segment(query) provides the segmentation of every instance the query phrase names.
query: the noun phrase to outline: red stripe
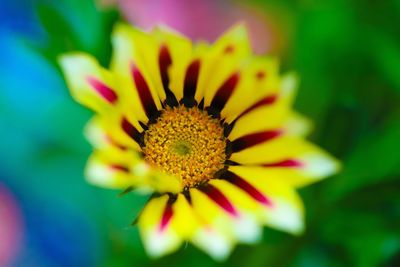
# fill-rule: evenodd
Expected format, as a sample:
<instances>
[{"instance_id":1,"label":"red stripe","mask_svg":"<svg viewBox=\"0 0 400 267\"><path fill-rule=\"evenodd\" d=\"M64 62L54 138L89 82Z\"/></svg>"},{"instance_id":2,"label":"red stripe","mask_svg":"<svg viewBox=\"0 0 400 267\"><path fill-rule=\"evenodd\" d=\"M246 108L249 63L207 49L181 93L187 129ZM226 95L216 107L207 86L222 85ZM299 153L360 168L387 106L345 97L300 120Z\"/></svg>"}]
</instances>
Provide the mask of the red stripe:
<instances>
[{"instance_id":1,"label":"red stripe","mask_svg":"<svg viewBox=\"0 0 400 267\"><path fill-rule=\"evenodd\" d=\"M107 141L107 142L116 147L122 150L126 150L128 149L127 147L120 144L113 140L110 136L106 135L105 137Z\"/></svg>"},{"instance_id":2,"label":"red stripe","mask_svg":"<svg viewBox=\"0 0 400 267\"><path fill-rule=\"evenodd\" d=\"M170 90L169 85L170 80L169 77L168 70L172 63L172 59L169 51L167 46L163 44L160 48L158 61L161 78L163 86L166 96L166 104L168 104L171 106L177 106L178 102L173 92Z\"/></svg>"},{"instance_id":3,"label":"red stripe","mask_svg":"<svg viewBox=\"0 0 400 267\"><path fill-rule=\"evenodd\" d=\"M162 216L160 225L159 226L159 231L161 232L165 230L171 220L171 219L173 215L172 203L169 202L171 201L168 201L165 208Z\"/></svg>"},{"instance_id":4,"label":"red stripe","mask_svg":"<svg viewBox=\"0 0 400 267\"><path fill-rule=\"evenodd\" d=\"M282 134L282 130L269 130L271 131L266 131L252 134L246 135L235 140L231 143L232 145L232 152L238 152L245 149L256 145L270 140L275 138Z\"/></svg>"},{"instance_id":5,"label":"red stripe","mask_svg":"<svg viewBox=\"0 0 400 267\"><path fill-rule=\"evenodd\" d=\"M169 80L168 69L172 63L172 61L168 48L166 47L168 46L162 45L160 49L159 56L159 67L164 90L167 90L169 87Z\"/></svg>"},{"instance_id":6,"label":"red stripe","mask_svg":"<svg viewBox=\"0 0 400 267\"><path fill-rule=\"evenodd\" d=\"M231 215L236 217L238 214L236 210L232 204L225 196L222 192L215 187L209 184L208 185L200 189L203 192L212 200L216 203L227 212Z\"/></svg>"},{"instance_id":7,"label":"red stripe","mask_svg":"<svg viewBox=\"0 0 400 267\"><path fill-rule=\"evenodd\" d=\"M199 73L200 67L200 61L198 60L194 60L188 67L186 73L184 83L184 97L191 99L193 99L195 95Z\"/></svg>"},{"instance_id":8,"label":"red stripe","mask_svg":"<svg viewBox=\"0 0 400 267\"><path fill-rule=\"evenodd\" d=\"M223 175L222 178L230 182L244 191L254 199L264 205L268 206L272 206L272 201L268 198L256 188L245 180L237 175L229 171Z\"/></svg>"},{"instance_id":9,"label":"red stripe","mask_svg":"<svg viewBox=\"0 0 400 267\"><path fill-rule=\"evenodd\" d=\"M267 167L302 167L303 165L303 163L299 161L291 159L286 159L281 161L270 163L266 163L262 164L262 166Z\"/></svg>"},{"instance_id":10,"label":"red stripe","mask_svg":"<svg viewBox=\"0 0 400 267\"><path fill-rule=\"evenodd\" d=\"M236 87L236 86L239 81L240 76L238 72L236 72L230 76L218 90L211 103L211 107L219 111L220 111L224 108L226 104L233 92Z\"/></svg>"},{"instance_id":11,"label":"red stripe","mask_svg":"<svg viewBox=\"0 0 400 267\"><path fill-rule=\"evenodd\" d=\"M125 166L114 164L112 165L110 165L110 167L111 169L120 171L125 172L129 172L129 168Z\"/></svg>"},{"instance_id":12,"label":"red stripe","mask_svg":"<svg viewBox=\"0 0 400 267\"><path fill-rule=\"evenodd\" d=\"M248 108L240 114L239 118L256 109L260 107L270 105L276 102L277 98L278 98L277 95L270 95L263 98Z\"/></svg>"},{"instance_id":13,"label":"red stripe","mask_svg":"<svg viewBox=\"0 0 400 267\"><path fill-rule=\"evenodd\" d=\"M106 84L99 80L93 77L89 76L86 79L87 81L91 86L94 89L107 101L112 104L116 102L118 99L118 97L116 93L109 87Z\"/></svg>"},{"instance_id":14,"label":"red stripe","mask_svg":"<svg viewBox=\"0 0 400 267\"><path fill-rule=\"evenodd\" d=\"M148 117L151 117L156 115L158 111L150 90L150 89L147 83L138 68L133 64L131 66L131 73L134 81L143 107Z\"/></svg>"},{"instance_id":15,"label":"red stripe","mask_svg":"<svg viewBox=\"0 0 400 267\"><path fill-rule=\"evenodd\" d=\"M134 140L138 143L140 144L140 134L138 130L124 117L122 119L121 126L124 132Z\"/></svg>"}]
</instances>

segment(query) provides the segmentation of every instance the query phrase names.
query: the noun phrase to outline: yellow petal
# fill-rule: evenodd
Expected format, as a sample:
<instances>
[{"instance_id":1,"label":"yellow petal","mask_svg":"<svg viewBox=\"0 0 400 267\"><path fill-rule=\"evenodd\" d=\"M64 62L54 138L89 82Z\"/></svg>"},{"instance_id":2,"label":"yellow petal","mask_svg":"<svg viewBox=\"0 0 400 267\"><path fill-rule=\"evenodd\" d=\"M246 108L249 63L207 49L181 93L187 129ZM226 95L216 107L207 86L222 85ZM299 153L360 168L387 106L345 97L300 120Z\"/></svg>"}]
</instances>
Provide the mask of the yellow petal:
<instances>
[{"instance_id":1,"label":"yellow petal","mask_svg":"<svg viewBox=\"0 0 400 267\"><path fill-rule=\"evenodd\" d=\"M182 194L178 194L178 197L175 203L173 203L173 211L174 215L171 221L171 231L174 231L185 240L192 242L196 246L207 253L216 260L224 260L229 254L233 246L233 240L229 237L225 236L215 229L213 225L206 224L204 220L200 217Z\"/></svg>"},{"instance_id":2,"label":"yellow petal","mask_svg":"<svg viewBox=\"0 0 400 267\"><path fill-rule=\"evenodd\" d=\"M220 236L224 238L226 244L235 244L236 242L253 243L259 240L261 236L261 229L256 219L252 214L239 209L233 204L235 203L229 201L229 197L226 195L214 195L219 200L212 199L205 193L196 189L191 189L191 193L193 208L195 212L199 217L200 222L204 222L204 228L199 232L203 233L209 231L213 231L218 232ZM221 181L219 182L215 180L210 181L210 185L215 185L215 190L217 190L223 194L219 187L224 186ZM229 208L229 204L221 198L225 198L233 206ZM216 192L214 191L208 194L213 194Z\"/></svg>"},{"instance_id":3,"label":"yellow petal","mask_svg":"<svg viewBox=\"0 0 400 267\"><path fill-rule=\"evenodd\" d=\"M298 160L304 163L305 166L309 166L307 170L309 174L320 177L330 175L336 172L340 166L337 160L335 159L318 147L307 141L297 137L288 135L284 135L284 136L273 139L261 144L253 146L236 153L232 154L230 159L243 165L272 164L286 160Z\"/></svg>"},{"instance_id":4,"label":"yellow petal","mask_svg":"<svg viewBox=\"0 0 400 267\"><path fill-rule=\"evenodd\" d=\"M64 55L60 57L59 62L64 74L69 90L76 101L89 108L99 113L113 112L113 107L115 110L115 106L118 99L118 87L112 74L100 67L96 59L89 55L82 53L75 52Z\"/></svg>"},{"instance_id":5,"label":"yellow petal","mask_svg":"<svg viewBox=\"0 0 400 267\"><path fill-rule=\"evenodd\" d=\"M90 183L103 187L110 188L125 188L129 186L142 189L142 191L147 193L154 191L162 193L167 192L176 193L182 191L182 184L179 178L164 173L151 167L148 163L143 160L138 152L130 150L120 150L111 146L100 150L96 150L89 159L86 167L85 176Z\"/></svg>"},{"instance_id":6,"label":"yellow petal","mask_svg":"<svg viewBox=\"0 0 400 267\"><path fill-rule=\"evenodd\" d=\"M243 111L250 106L266 96L275 95L279 92L280 78L278 75L278 62L276 59L267 57L253 57L240 66L240 81L226 104L225 108L221 112L221 116L229 123L233 121Z\"/></svg>"},{"instance_id":7,"label":"yellow petal","mask_svg":"<svg viewBox=\"0 0 400 267\"><path fill-rule=\"evenodd\" d=\"M216 260L221 261L226 259L230 253L236 241L233 230L231 220L222 209L218 207L203 193L197 189L191 188L190 193L193 210L200 227L196 228L196 230L193 234L190 240L195 246L204 251Z\"/></svg>"},{"instance_id":8,"label":"yellow petal","mask_svg":"<svg viewBox=\"0 0 400 267\"><path fill-rule=\"evenodd\" d=\"M196 217L196 215L193 210L191 206L188 202L183 194L178 194L177 200L173 204L173 208L174 216L173 220L171 224L172 229L177 232L178 235L187 240L190 239L199 228L200 227L200 223Z\"/></svg>"},{"instance_id":9,"label":"yellow petal","mask_svg":"<svg viewBox=\"0 0 400 267\"><path fill-rule=\"evenodd\" d=\"M262 230L260 226L259 219L260 214L259 211L259 205L255 201L251 199L243 192L228 182L223 180L211 180L210 183L211 184L221 191L239 212L239 216L233 219L232 221L234 232L235 237L241 242L246 243L254 243L260 240L262 235Z\"/></svg>"},{"instance_id":10,"label":"yellow petal","mask_svg":"<svg viewBox=\"0 0 400 267\"><path fill-rule=\"evenodd\" d=\"M135 182L132 175L127 170L123 170L120 168L126 168L126 160L129 160L129 157L119 155L121 159L117 159L113 157L111 161L108 157L112 157L113 154L107 154L107 157L105 154L98 152L94 152L89 159L86 168L85 172L85 176L88 182L101 187L119 189L124 189L128 187L133 185ZM114 166L120 166L116 168ZM116 155L114 152L114 157Z\"/></svg>"},{"instance_id":11,"label":"yellow petal","mask_svg":"<svg viewBox=\"0 0 400 267\"><path fill-rule=\"evenodd\" d=\"M194 188L190 189L190 193L192 201L192 205L195 212L199 217L199 219L204 225L209 225L219 231L229 239L235 240L232 225L232 215L230 215L222 208L216 203L212 200L204 193L197 189Z\"/></svg>"},{"instance_id":12,"label":"yellow petal","mask_svg":"<svg viewBox=\"0 0 400 267\"><path fill-rule=\"evenodd\" d=\"M182 238L174 231L168 225L165 229L161 230L160 226L164 212L166 208L168 197L167 195L162 195L164 196L154 198L149 201L146 205L139 217L138 224L139 230L146 250L148 254L152 257L159 257L171 253L175 251L181 246L182 242ZM172 218L169 220L173 220L173 216Z\"/></svg>"},{"instance_id":13,"label":"yellow petal","mask_svg":"<svg viewBox=\"0 0 400 267\"><path fill-rule=\"evenodd\" d=\"M108 117L102 116L94 116L89 122L86 127L84 132L86 137L93 146L99 149L107 149L111 147L121 150L129 149L133 149L139 151L141 150L140 145L136 141L123 130L122 119L120 116L112 116ZM136 127L142 129L140 125L137 122Z\"/></svg>"},{"instance_id":14,"label":"yellow petal","mask_svg":"<svg viewBox=\"0 0 400 267\"><path fill-rule=\"evenodd\" d=\"M276 129L285 127L285 122L287 121L290 114L290 107L292 103L295 91L296 77L291 74L283 77L281 84L281 89L275 102L269 105L265 105L248 112L237 120L229 136L231 140L238 138L245 135L266 130Z\"/></svg>"},{"instance_id":15,"label":"yellow petal","mask_svg":"<svg viewBox=\"0 0 400 267\"><path fill-rule=\"evenodd\" d=\"M328 177L338 171L340 167L340 165L336 159L324 154L315 154L313 155L309 154L302 157L295 158L294 161L298 162L300 166L283 166L281 167L277 166L270 167L256 166L235 166L239 169L250 171L256 171L266 177L272 177L278 181L282 182L295 187L301 187L318 181Z\"/></svg>"},{"instance_id":16,"label":"yellow petal","mask_svg":"<svg viewBox=\"0 0 400 267\"><path fill-rule=\"evenodd\" d=\"M162 108L159 99L165 100L165 93L162 84L158 66L159 45L156 41L154 37L129 25L121 23L118 23L115 27L112 36L113 49L114 53L112 57L111 66L112 71L127 77L131 77L132 73L131 67L133 63L140 71L149 87L153 99L158 108Z\"/></svg>"},{"instance_id":17,"label":"yellow petal","mask_svg":"<svg viewBox=\"0 0 400 267\"><path fill-rule=\"evenodd\" d=\"M205 56L204 60L202 63L198 84L198 89L196 93L196 99L200 100L197 96L204 95L205 107L210 106L212 99L220 86L225 83L226 80L239 69L240 63L244 61L249 56L251 51L246 29L243 24L238 24L230 29L216 41Z\"/></svg>"},{"instance_id":18,"label":"yellow petal","mask_svg":"<svg viewBox=\"0 0 400 267\"><path fill-rule=\"evenodd\" d=\"M153 29L153 33L160 44L161 48L165 46L169 54L171 61L171 65L167 71L169 78L169 87L177 99L178 101L183 98L183 94L184 82L187 68L190 63L193 59L192 44L190 40L183 36L164 26Z\"/></svg>"},{"instance_id":19,"label":"yellow petal","mask_svg":"<svg viewBox=\"0 0 400 267\"><path fill-rule=\"evenodd\" d=\"M262 172L259 172L254 169L244 169L237 166L233 166L228 169L236 174L261 192L270 199L272 203L270 207L265 206L264 211L264 223L269 226L277 229L295 234L301 233L304 229L304 223L303 219L304 215L304 208L301 200L294 188L284 183L277 181L270 177L265 177Z\"/></svg>"},{"instance_id":20,"label":"yellow petal","mask_svg":"<svg viewBox=\"0 0 400 267\"><path fill-rule=\"evenodd\" d=\"M284 123L283 128L282 126L283 129L287 134L301 137L305 137L305 136L309 135L313 128L313 124L311 120L295 111L290 111L287 119Z\"/></svg>"}]
</instances>

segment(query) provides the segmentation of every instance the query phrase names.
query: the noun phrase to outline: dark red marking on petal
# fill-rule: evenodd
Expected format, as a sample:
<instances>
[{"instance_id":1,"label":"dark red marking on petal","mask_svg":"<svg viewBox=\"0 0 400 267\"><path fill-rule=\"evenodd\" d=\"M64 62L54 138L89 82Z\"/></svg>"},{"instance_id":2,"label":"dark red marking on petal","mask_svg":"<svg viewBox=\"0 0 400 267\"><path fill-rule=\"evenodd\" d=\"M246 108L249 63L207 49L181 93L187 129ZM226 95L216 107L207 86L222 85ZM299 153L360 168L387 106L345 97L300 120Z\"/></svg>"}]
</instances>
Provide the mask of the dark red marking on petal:
<instances>
[{"instance_id":1,"label":"dark red marking on petal","mask_svg":"<svg viewBox=\"0 0 400 267\"><path fill-rule=\"evenodd\" d=\"M133 63L131 66L131 73L135 84L143 107L148 117L154 117L158 114L158 110L148 85L140 71Z\"/></svg>"},{"instance_id":2,"label":"dark red marking on petal","mask_svg":"<svg viewBox=\"0 0 400 267\"><path fill-rule=\"evenodd\" d=\"M128 120L124 117L123 117L121 122L121 126L124 132L134 140L140 145L142 145L143 141L142 139L142 135Z\"/></svg>"},{"instance_id":3,"label":"dark red marking on petal","mask_svg":"<svg viewBox=\"0 0 400 267\"><path fill-rule=\"evenodd\" d=\"M125 146L120 144L113 140L110 136L106 135L105 138L107 142L116 147L122 150L126 150L129 148Z\"/></svg>"},{"instance_id":4,"label":"dark red marking on petal","mask_svg":"<svg viewBox=\"0 0 400 267\"><path fill-rule=\"evenodd\" d=\"M272 130L268 131L265 131L252 134L249 134L232 141L232 152L234 153L259 144L268 141L277 137L282 134L282 130Z\"/></svg>"},{"instance_id":5,"label":"dark red marking on petal","mask_svg":"<svg viewBox=\"0 0 400 267\"><path fill-rule=\"evenodd\" d=\"M198 78L200 69L200 61L198 60L194 60L188 67L186 73L184 83L184 98L190 99L194 99L196 91Z\"/></svg>"},{"instance_id":6,"label":"dark red marking on petal","mask_svg":"<svg viewBox=\"0 0 400 267\"><path fill-rule=\"evenodd\" d=\"M96 90L101 96L103 98L110 103L113 104L118 100L118 97L114 90L109 87L104 83L96 78L89 76L86 79L89 84L90 84L92 88Z\"/></svg>"},{"instance_id":7,"label":"dark red marking on petal","mask_svg":"<svg viewBox=\"0 0 400 267\"><path fill-rule=\"evenodd\" d=\"M171 55L170 54L167 46L166 45L162 45L160 49L159 56L159 67L162 81L164 89L168 89L169 85L169 80L168 69L172 63Z\"/></svg>"},{"instance_id":8,"label":"dark red marking on petal","mask_svg":"<svg viewBox=\"0 0 400 267\"><path fill-rule=\"evenodd\" d=\"M270 163L266 163L262 164L262 166L267 167L302 167L303 165L303 163L297 160L291 159L286 159L281 161Z\"/></svg>"},{"instance_id":9,"label":"dark red marking on petal","mask_svg":"<svg viewBox=\"0 0 400 267\"><path fill-rule=\"evenodd\" d=\"M236 87L236 86L239 81L240 76L238 72L237 72L233 74L232 74L217 91L211 103L211 107L219 111L222 111L233 92Z\"/></svg>"},{"instance_id":10,"label":"dark red marking on petal","mask_svg":"<svg viewBox=\"0 0 400 267\"><path fill-rule=\"evenodd\" d=\"M168 70L172 63L172 59L169 51L167 46L166 45L162 45L160 49L158 63L159 61L159 68L162 82L167 99L166 100L167 104L171 105L172 106L177 106L178 102L175 96L171 90L170 91L169 84L170 80L169 77Z\"/></svg>"},{"instance_id":11,"label":"dark red marking on petal","mask_svg":"<svg viewBox=\"0 0 400 267\"><path fill-rule=\"evenodd\" d=\"M263 98L252 105L240 114L238 118L239 118L249 113L254 110L263 106L266 106L271 105L275 103L277 99L277 95L273 94L275 95L269 95Z\"/></svg>"},{"instance_id":12,"label":"dark red marking on petal","mask_svg":"<svg viewBox=\"0 0 400 267\"><path fill-rule=\"evenodd\" d=\"M224 50L225 55L226 54L230 54L233 53L235 49L233 45L227 45Z\"/></svg>"},{"instance_id":13,"label":"dark red marking on petal","mask_svg":"<svg viewBox=\"0 0 400 267\"><path fill-rule=\"evenodd\" d=\"M165 230L171 220L171 219L173 215L173 211L172 207L173 203L169 201L168 201L164 210L159 227L159 231L161 232Z\"/></svg>"},{"instance_id":14,"label":"dark red marking on petal","mask_svg":"<svg viewBox=\"0 0 400 267\"><path fill-rule=\"evenodd\" d=\"M231 123L224 126L224 134L227 138L234 127L236 123L240 118L254 110L258 108L263 106L267 106L272 104L276 102L277 98L277 95L270 95L263 98L248 108L244 111L232 122Z\"/></svg>"},{"instance_id":15,"label":"dark red marking on petal","mask_svg":"<svg viewBox=\"0 0 400 267\"><path fill-rule=\"evenodd\" d=\"M266 73L265 72L260 70L261 71L259 71L256 73L256 77L258 80L262 80L266 77Z\"/></svg>"},{"instance_id":16,"label":"dark red marking on petal","mask_svg":"<svg viewBox=\"0 0 400 267\"><path fill-rule=\"evenodd\" d=\"M264 205L272 207L271 206L273 205L270 199L265 196L265 195L252 185L244 179L237 175L229 171L227 171L221 178L233 184L238 187L245 192L254 199Z\"/></svg>"},{"instance_id":17,"label":"dark red marking on petal","mask_svg":"<svg viewBox=\"0 0 400 267\"><path fill-rule=\"evenodd\" d=\"M212 185L211 184L207 184L207 185L199 189L203 192L212 200L232 216L238 216L238 213L235 208L232 204L221 191Z\"/></svg>"},{"instance_id":18,"label":"dark red marking on petal","mask_svg":"<svg viewBox=\"0 0 400 267\"><path fill-rule=\"evenodd\" d=\"M110 166L111 169L123 172L129 172L129 168L125 166L114 164Z\"/></svg>"}]
</instances>

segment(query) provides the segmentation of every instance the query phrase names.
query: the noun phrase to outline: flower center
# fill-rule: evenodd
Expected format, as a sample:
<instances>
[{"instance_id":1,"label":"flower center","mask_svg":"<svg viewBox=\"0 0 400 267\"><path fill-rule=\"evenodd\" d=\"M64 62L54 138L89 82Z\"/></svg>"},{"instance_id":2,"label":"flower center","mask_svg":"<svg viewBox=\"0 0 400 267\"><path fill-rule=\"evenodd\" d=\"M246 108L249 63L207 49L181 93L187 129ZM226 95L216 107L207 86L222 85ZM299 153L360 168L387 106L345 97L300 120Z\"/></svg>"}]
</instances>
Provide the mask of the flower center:
<instances>
[{"instance_id":1,"label":"flower center","mask_svg":"<svg viewBox=\"0 0 400 267\"><path fill-rule=\"evenodd\" d=\"M144 142L143 151L145 160L152 165L167 173L175 175L181 179L185 188L193 187L208 181L213 178L215 173L224 168L224 163L226 159L226 139L223 133L223 129L218 120L210 117L205 111L201 110L196 107L190 108L183 106L167 108L163 111L155 123L151 124L144 134Z\"/></svg>"}]
</instances>

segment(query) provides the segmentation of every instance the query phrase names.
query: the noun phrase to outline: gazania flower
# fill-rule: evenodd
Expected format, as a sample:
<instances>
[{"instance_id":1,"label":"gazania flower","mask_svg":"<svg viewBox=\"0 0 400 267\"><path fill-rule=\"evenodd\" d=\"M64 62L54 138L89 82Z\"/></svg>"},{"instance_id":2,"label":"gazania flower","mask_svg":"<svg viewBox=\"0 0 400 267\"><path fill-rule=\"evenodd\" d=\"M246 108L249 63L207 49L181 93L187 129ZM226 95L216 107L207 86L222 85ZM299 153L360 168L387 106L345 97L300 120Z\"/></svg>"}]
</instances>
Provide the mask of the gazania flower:
<instances>
[{"instance_id":1,"label":"gazania flower","mask_svg":"<svg viewBox=\"0 0 400 267\"><path fill-rule=\"evenodd\" d=\"M338 163L322 150L303 139L310 127L309 121L291 109L297 78L292 74L279 76L277 60L266 57L254 57L250 50L245 27L241 24L229 30L212 45L202 43L194 45L183 36L164 28L157 28L147 34L126 24L117 24L112 37L114 51L110 69L103 69L92 56L81 53L73 53L63 56L60 60L72 96L80 103L92 109L96 114L90 122L86 130L87 137L95 149L88 162L86 173L88 181L99 186L149 192L154 192L136 220L146 249L151 256L160 256L177 250L187 240L217 259L225 258L237 242L251 243L259 240L263 224L295 234L303 230L303 205L295 189L319 180L335 172L338 168Z\"/></svg>"}]
</instances>

